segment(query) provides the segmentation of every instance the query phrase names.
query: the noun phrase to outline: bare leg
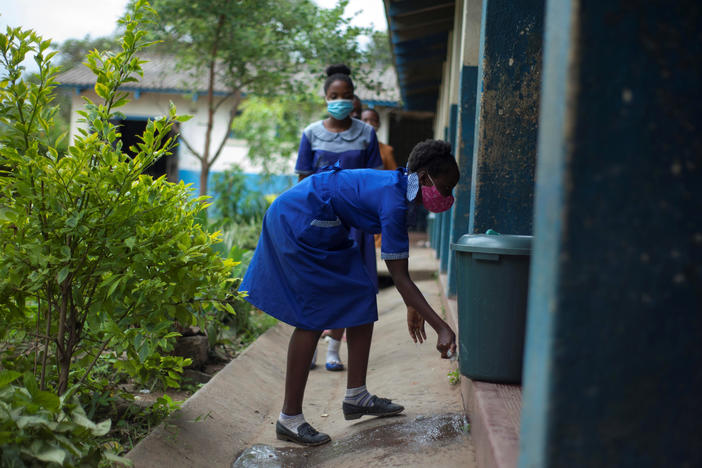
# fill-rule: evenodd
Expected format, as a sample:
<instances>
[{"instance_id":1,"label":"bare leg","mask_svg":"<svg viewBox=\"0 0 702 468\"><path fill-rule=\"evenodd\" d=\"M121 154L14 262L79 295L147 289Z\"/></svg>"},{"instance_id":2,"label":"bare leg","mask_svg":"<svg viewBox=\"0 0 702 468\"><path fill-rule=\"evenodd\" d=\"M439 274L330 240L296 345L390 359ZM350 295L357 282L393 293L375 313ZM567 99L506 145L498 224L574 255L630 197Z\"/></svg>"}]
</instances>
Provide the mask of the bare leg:
<instances>
[{"instance_id":1,"label":"bare leg","mask_svg":"<svg viewBox=\"0 0 702 468\"><path fill-rule=\"evenodd\" d=\"M341 328L339 329L332 329L328 335L329 336L334 339L338 341L342 339L345 328Z\"/></svg>"},{"instance_id":2,"label":"bare leg","mask_svg":"<svg viewBox=\"0 0 702 468\"><path fill-rule=\"evenodd\" d=\"M366 378L368 363L374 323L347 328L347 340L349 359L347 384L347 388L356 388L366 384Z\"/></svg>"},{"instance_id":3,"label":"bare leg","mask_svg":"<svg viewBox=\"0 0 702 468\"><path fill-rule=\"evenodd\" d=\"M296 415L302 413L302 406L306 384L309 372L310 363L319 338L321 334L321 330L304 330L297 327L290 338L287 359L287 364L285 386L285 394L283 408L283 413L287 415Z\"/></svg>"}]
</instances>

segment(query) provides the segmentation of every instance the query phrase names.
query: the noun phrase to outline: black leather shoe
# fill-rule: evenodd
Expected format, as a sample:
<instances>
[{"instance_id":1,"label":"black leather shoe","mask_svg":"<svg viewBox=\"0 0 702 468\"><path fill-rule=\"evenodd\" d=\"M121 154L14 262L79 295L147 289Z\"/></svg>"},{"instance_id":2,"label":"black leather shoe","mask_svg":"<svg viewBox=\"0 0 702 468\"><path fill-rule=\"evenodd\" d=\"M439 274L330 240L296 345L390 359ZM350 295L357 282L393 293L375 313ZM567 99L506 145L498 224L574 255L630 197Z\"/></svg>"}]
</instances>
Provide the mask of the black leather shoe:
<instances>
[{"instance_id":1,"label":"black leather shoe","mask_svg":"<svg viewBox=\"0 0 702 468\"><path fill-rule=\"evenodd\" d=\"M368 415L381 417L390 416L398 414L404 410L404 407L400 405L392 403L390 399L380 398L376 396L371 397L372 405L370 406L359 406L347 403L342 404L343 413L346 420L351 420L358 419L364 415Z\"/></svg>"},{"instance_id":2,"label":"black leather shoe","mask_svg":"<svg viewBox=\"0 0 702 468\"><path fill-rule=\"evenodd\" d=\"M276 424L276 431L277 439L280 440L288 441L307 446L315 446L324 444L330 442L331 438L327 434L318 432L309 423L304 423L298 427L297 434L285 427L278 421Z\"/></svg>"}]
</instances>

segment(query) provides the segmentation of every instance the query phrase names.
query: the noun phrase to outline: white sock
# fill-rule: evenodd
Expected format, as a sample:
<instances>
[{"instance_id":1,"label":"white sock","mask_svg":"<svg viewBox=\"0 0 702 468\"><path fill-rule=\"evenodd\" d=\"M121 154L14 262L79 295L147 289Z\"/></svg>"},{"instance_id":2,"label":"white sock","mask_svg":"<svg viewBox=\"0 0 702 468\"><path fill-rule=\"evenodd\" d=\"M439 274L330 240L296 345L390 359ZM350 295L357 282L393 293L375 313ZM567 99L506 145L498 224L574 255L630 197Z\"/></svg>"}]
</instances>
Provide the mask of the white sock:
<instances>
[{"instance_id":1,"label":"white sock","mask_svg":"<svg viewBox=\"0 0 702 468\"><path fill-rule=\"evenodd\" d=\"M291 416L285 414L281 412L279 416L279 421L282 425L296 434L298 433L298 427L306 422L303 413L296 415Z\"/></svg>"},{"instance_id":2,"label":"white sock","mask_svg":"<svg viewBox=\"0 0 702 468\"><path fill-rule=\"evenodd\" d=\"M330 337L327 350L326 359L326 363L333 362L341 362L339 355L339 350L341 342L340 340L336 340Z\"/></svg>"},{"instance_id":3,"label":"white sock","mask_svg":"<svg viewBox=\"0 0 702 468\"><path fill-rule=\"evenodd\" d=\"M373 395L368 392L366 387L364 384L363 386L349 389L347 387L344 403L354 404L353 405L365 407L370 406L373 404L371 400Z\"/></svg>"}]
</instances>

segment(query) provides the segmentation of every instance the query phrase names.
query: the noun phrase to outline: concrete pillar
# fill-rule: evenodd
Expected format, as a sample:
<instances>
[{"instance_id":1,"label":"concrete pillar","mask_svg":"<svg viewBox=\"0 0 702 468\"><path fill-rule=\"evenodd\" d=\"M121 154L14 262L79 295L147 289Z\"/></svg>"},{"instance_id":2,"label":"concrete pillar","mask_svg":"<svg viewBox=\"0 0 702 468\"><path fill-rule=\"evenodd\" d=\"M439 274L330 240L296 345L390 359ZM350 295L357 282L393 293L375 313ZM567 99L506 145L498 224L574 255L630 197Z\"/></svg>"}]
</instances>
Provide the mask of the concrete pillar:
<instances>
[{"instance_id":1,"label":"concrete pillar","mask_svg":"<svg viewBox=\"0 0 702 468\"><path fill-rule=\"evenodd\" d=\"M483 0L481 46L479 68L478 121L476 131L476 151L473 163L469 228L471 232L483 232L491 228L501 233L532 234L533 193L537 132L544 6L544 0Z\"/></svg>"},{"instance_id":2,"label":"concrete pillar","mask_svg":"<svg viewBox=\"0 0 702 468\"><path fill-rule=\"evenodd\" d=\"M461 0L454 3L454 16L452 33L448 37L451 42L449 45L450 68L449 109L449 134L447 140L452 146L454 157L458 157L456 152L458 133L459 102L460 86L460 78L462 67L461 55L462 47L462 29L461 25L463 6ZM454 255L449 245L453 242L452 231L452 218L453 208L448 212L444 213L445 220L444 227L441 259L440 268L440 273L447 273L450 260Z\"/></svg>"},{"instance_id":3,"label":"concrete pillar","mask_svg":"<svg viewBox=\"0 0 702 468\"><path fill-rule=\"evenodd\" d=\"M462 38L461 57L462 68L460 76L458 131L457 143L454 148L461 175L459 183L454 190L455 201L451 219L451 242L457 241L460 236L469 232L470 194L473 161L476 114L476 105L482 0L462 0L463 6L461 13ZM456 257L453 253L449 258L448 271L448 296L456 296Z\"/></svg>"},{"instance_id":4,"label":"concrete pillar","mask_svg":"<svg viewBox=\"0 0 702 468\"><path fill-rule=\"evenodd\" d=\"M702 6L697 0L620 2L586 2L567 0L548 3L535 210L535 236L530 285L519 467L702 467L700 424L702 420L702 181L702 63L698 54L702 47Z\"/></svg>"},{"instance_id":5,"label":"concrete pillar","mask_svg":"<svg viewBox=\"0 0 702 468\"><path fill-rule=\"evenodd\" d=\"M453 206L450 210L442 214L444 218L444 222L442 225L442 247L440 267L441 273L446 273L448 268L450 258L454 256L453 252L450 248L450 244L454 241L451 234L452 216L454 210ZM452 146L452 148L456 148L458 120L458 105L452 103L450 107L449 131L447 140Z\"/></svg>"}]
</instances>

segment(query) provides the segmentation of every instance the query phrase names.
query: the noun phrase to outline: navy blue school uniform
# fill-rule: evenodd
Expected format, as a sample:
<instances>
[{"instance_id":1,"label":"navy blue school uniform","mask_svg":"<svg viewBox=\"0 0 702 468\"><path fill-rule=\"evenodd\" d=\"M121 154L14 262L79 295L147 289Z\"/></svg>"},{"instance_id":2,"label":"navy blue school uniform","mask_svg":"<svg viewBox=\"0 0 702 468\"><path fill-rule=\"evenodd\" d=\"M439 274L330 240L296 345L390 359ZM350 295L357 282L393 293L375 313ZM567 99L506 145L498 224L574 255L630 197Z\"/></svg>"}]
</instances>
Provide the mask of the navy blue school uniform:
<instances>
[{"instance_id":1,"label":"navy blue school uniform","mask_svg":"<svg viewBox=\"0 0 702 468\"><path fill-rule=\"evenodd\" d=\"M324 127L323 121L314 122L304 129L299 148L295 170L297 174L307 175L320 172L326 167L339 163L343 169L358 169L363 168L382 169L383 165L376 134L372 127L357 119L351 119L351 126L343 132L331 132ZM371 234L351 228L350 233L351 238L356 241L367 269L377 290L377 270L374 238Z\"/></svg>"},{"instance_id":2,"label":"navy blue school uniform","mask_svg":"<svg viewBox=\"0 0 702 468\"><path fill-rule=\"evenodd\" d=\"M295 327L311 330L317 330L352 327L377 321L376 288L366 268L360 251L349 237L349 229L356 229L369 233L382 233L381 259L400 259L409 257L409 245L407 229L407 211L408 205L407 176L404 170L386 171L368 169L346 170L336 168L306 178L277 198L267 211L257 247L239 290L248 292L247 301L272 316Z\"/></svg>"}]
</instances>

